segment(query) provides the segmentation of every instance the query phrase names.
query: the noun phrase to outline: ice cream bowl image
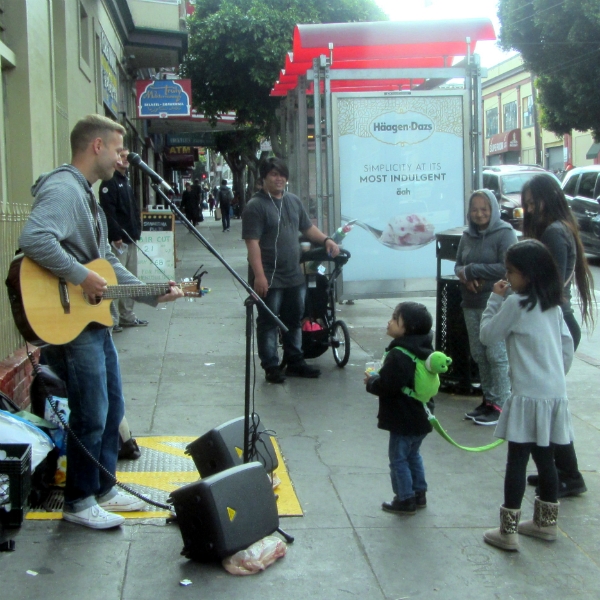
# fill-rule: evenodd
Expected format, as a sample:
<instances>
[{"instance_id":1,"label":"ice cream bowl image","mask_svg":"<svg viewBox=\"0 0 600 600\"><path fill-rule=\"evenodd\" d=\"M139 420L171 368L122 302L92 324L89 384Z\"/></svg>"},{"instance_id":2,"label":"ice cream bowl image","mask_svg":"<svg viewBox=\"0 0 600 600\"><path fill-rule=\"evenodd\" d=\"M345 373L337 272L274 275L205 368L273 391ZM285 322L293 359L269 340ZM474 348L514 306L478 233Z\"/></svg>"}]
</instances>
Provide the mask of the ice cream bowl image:
<instances>
[{"instance_id":1,"label":"ice cream bowl image","mask_svg":"<svg viewBox=\"0 0 600 600\"><path fill-rule=\"evenodd\" d=\"M394 250L416 250L425 246L433 242L435 238L434 231L434 225L427 220L424 216L416 214L405 214L396 216L391 218L383 230L380 230L358 220L352 220L347 222L356 225L371 233L380 243Z\"/></svg>"}]
</instances>

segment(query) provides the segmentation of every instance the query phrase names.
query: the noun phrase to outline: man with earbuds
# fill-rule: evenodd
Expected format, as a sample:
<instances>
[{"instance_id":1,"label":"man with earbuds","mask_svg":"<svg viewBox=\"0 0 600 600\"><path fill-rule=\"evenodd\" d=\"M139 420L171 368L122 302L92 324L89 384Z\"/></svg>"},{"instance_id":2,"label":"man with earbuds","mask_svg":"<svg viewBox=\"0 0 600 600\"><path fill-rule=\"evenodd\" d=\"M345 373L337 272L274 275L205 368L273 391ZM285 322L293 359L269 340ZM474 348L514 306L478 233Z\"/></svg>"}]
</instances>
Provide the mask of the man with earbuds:
<instances>
[{"instance_id":1,"label":"man with earbuds","mask_svg":"<svg viewBox=\"0 0 600 600\"><path fill-rule=\"evenodd\" d=\"M323 245L333 258L340 252L337 244L313 225L299 198L285 190L289 174L287 166L281 159L272 157L266 160L258 167L263 188L255 193L246 206L242 216L242 236L248 249L249 273L250 284L272 312L278 316L289 330L282 335L283 351L283 364L287 365L286 375L310 378L317 378L321 370L306 364L302 350L302 336L301 323L304 313L304 304L306 292L305 281L299 262L300 256L299 232L313 243ZM286 377L280 368L277 351L278 341L278 327L259 304L257 322L257 342L259 358L267 381L273 383L283 383Z\"/></svg>"}]
</instances>

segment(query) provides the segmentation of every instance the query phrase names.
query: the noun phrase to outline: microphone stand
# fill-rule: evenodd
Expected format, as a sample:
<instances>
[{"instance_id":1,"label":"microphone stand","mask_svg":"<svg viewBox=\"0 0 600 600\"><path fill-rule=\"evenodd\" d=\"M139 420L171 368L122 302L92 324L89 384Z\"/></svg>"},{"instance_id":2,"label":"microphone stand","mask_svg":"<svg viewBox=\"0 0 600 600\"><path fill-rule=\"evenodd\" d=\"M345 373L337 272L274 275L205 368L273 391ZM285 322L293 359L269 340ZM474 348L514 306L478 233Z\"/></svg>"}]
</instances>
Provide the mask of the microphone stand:
<instances>
[{"instance_id":1,"label":"microphone stand","mask_svg":"<svg viewBox=\"0 0 600 600\"><path fill-rule=\"evenodd\" d=\"M244 288L250 296L243 302L246 307L246 332L245 384L244 419L244 445L243 462L247 463L250 459L250 430L249 426L250 416L250 401L251 349L251 336L254 304L259 304L284 333L288 331L287 327L281 321L268 307L252 288L226 261L219 253L194 226L185 216L177 206L162 190L159 183L153 182L151 186L159 197L169 206L171 210L204 247L216 257L231 274Z\"/></svg>"}]
</instances>

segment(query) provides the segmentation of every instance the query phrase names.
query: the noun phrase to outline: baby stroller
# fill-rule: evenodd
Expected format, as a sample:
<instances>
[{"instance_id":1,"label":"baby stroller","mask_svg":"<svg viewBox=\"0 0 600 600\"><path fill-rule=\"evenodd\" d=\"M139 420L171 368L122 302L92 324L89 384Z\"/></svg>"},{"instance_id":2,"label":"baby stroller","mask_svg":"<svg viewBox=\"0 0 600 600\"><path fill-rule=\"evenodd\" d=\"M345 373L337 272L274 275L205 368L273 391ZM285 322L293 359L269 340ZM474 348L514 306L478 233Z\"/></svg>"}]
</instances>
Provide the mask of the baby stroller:
<instances>
[{"instance_id":1,"label":"baby stroller","mask_svg":"<svg viewBox=\"0 0 600 600\"><path fill-rule=\"evenodd\" d=\"M340 249L340 254L334 258L330 257L324 248L318 248L302 253L300 261L306 271L306 266L312 263L320 263L333 262L333 269L330 274L306 273L307 285L307 291L303 324L302 339L304 356L309 359L319 357L331 347L336 364L342 369L347 363L350 355L350 336L348 328L344 321L336 319L335 282L351 255L347 250Z\"/></svg>"}]
</instances>

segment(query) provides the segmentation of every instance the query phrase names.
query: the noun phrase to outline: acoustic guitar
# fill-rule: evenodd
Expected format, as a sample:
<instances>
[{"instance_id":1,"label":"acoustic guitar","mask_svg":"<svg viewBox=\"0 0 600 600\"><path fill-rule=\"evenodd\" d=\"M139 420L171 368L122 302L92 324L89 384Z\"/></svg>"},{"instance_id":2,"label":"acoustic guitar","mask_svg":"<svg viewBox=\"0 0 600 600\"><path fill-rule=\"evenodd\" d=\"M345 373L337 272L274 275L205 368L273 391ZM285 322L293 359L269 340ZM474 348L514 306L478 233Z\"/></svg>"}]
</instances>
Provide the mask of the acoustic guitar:
<instances>
[{"instance_id":1,"label":"acoustic guitar","mask_svg":"<svg viewBox=\"0 0 600 600\"><path fill-rule=\"evenodd\" d=\"M91 323L97 323L109 327L114 325L110 310L112 300L127 297L157 296L168 293L170 288L169 283L154 283L142 285L119 285L113 268L109 262L103 259L97 259L84 266L103 277L108 283L107 289L101 298L90 299L80 286L71 284L60 278L20 253L12 261L6 283L13 316L16 326L27 342L40 346L47 344L58 345L65 344L73 340ZM201 295L197 281L183 282L179 286L187 297L197 297Z\"/></svg>"}]
</instances>

